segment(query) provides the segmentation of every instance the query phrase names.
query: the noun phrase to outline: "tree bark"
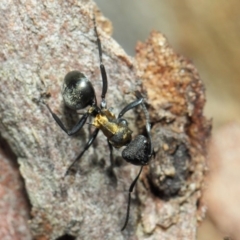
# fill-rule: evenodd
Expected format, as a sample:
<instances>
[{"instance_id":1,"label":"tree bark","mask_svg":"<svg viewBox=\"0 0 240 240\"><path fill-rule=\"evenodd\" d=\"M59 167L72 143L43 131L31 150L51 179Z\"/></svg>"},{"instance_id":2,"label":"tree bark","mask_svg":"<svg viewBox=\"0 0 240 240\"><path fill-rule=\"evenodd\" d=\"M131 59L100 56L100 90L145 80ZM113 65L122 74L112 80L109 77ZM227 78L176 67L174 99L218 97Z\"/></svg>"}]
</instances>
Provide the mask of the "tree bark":
<instances>
[{"instance_id":1,"label":"tree bark","mask_svg":"<svg viewBox=\"0 0 240 240\"><path fill-rule=\"evenodd\" d=\"M42 1L38 2L30 0L16 2L3 0L0 4L1 13L0 46L0 82L0 129L2 137L7 141L17 158L31 205L31 216L30 225L32 236L36 239L56 239L69 236L78 239L195 239L197 224L203 210L199 202L205 167L206 146L211 126L202 114L205 101L204 88L198 74L193 65L177 54L169 47L166 38L154 31L146 42L137 44L137 54L135 59L130 58L110 36L111 25L97 9L93 1L80 0L62 1ZM129 186L137 174L139 168L123 161L121 157L121 150L114 150L115 165L113 174L109 174L110 163L108 145L105 137L101 132L93 145L83 156L77 167L77 173L64 177L67 168L81 151L88 140L93 128L88 124L75 137L68 137L58 126L43 103L47 102L51 108L63 121L69 129L77 122L79 115L75 112L64 107L61 94L62 81L68 71L78 70L85 74L93 84L99 103L102 83L99 67L99 58L93 24L93 13L96 13L97 25L103 48L103 60L108 76L108 86L107 101L108 107L113 107L116 114L128 103L134 100L134 91L138 90L145 94L152 126L151 132L153 140L155 155L148 166L144 167L144 171L133 193L129 224L124 232L120 231L125 219ZM144 116L140 108L125 114L135 137L144 131Z\"/></svg>"}]
</instances>

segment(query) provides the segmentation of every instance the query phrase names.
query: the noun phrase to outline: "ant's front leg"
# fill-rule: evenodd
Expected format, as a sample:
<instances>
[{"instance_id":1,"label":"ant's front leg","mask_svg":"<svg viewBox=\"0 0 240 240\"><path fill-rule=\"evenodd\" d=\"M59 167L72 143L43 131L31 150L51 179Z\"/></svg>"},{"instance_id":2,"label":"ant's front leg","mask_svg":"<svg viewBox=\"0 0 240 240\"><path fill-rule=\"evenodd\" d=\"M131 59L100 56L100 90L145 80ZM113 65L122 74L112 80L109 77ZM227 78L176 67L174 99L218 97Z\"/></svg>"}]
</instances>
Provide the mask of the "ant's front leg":
<instances>
[{"instance_id":1,"label":"ant's front leg","mask_svg":"<svg viewBox=\"0 0 240 240\"><path fill-rule=\"evenodd\" d=\"M130 103L122 109L118 116L118 118L120 118L128 111L135 108L140 105L143 104L144 100L144 99L140 92L138 91L136 91L135 94L137 99Z\"/></svg>"}]
</instances>

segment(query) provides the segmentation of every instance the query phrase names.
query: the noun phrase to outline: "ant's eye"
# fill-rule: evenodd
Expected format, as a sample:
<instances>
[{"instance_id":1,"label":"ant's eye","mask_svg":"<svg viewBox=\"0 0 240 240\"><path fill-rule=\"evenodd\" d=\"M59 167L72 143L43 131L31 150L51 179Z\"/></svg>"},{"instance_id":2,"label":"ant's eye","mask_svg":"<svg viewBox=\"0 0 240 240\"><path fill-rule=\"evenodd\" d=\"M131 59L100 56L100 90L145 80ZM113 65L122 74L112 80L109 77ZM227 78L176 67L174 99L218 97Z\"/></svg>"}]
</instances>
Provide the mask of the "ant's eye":
<instances>
[{"instance_id":1,"label":"ant's eye","mask_svg":"<svg viewBox=\"0 0 240 240\"><path fill-rule=\"evenodd\" d=\"M65 76L63 85L62 92L63 99L65 103L69 108L77 110L78 109L82 109L88 106L93 104L95 99L95 94L94 89L91 83L85 76L85 75L78 71L71 71Z\"/></svg>"}]
</instances>

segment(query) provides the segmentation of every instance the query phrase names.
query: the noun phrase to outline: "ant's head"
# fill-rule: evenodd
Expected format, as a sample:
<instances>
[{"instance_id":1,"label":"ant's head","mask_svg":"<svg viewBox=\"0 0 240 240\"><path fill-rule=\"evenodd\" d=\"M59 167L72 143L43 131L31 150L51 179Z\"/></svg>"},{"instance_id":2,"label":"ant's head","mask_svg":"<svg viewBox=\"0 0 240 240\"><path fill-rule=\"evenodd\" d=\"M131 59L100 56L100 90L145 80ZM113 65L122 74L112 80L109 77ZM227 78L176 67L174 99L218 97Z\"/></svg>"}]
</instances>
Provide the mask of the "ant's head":
<instances>
[{"instance_id":1,"label":"ant's head","mask_svg":"<svg viewBox=\"0 0 240 240\"><path fill-rule=\"evenodd\" d=\"M149 146L149 143L146 137L142 135L138 135L134 140L133 139L122 152L122 156L126 161L132 163L130 164L138 165L142 166L148 164L149 161L151 157L151 150Z\"/></svg>"},{"instance_id":2,"label":"ant's head","mask_svg":"<svg viewBox=\"0 0 240 240\"><path fill-rule=\"evenodd\" d=\"M62 94L64 102L68 107L75 110L82 109L90 105L91 105L95 104L96 98L94 89L91 83L86 77L84 74L78 71L71 71L65 76L62 90Z\"/></svg>"}]
</instances>

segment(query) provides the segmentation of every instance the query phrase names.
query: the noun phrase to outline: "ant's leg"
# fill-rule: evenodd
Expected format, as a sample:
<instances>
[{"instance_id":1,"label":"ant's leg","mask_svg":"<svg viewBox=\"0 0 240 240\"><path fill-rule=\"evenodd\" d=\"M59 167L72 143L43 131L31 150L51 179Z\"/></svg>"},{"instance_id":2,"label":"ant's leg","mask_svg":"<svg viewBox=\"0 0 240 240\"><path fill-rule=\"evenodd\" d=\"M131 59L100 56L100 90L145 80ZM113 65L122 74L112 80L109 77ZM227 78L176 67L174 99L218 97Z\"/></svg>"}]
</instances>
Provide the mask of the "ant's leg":
<instances>
[{"instance_id":1,"label":"ant's leg","mask_svg":"<svg viewBox=\"0 0 240 240\"><path fill-rule=\"evenodd\" d=\"M114 166L113 152L113 146L109 143L111 142L107 141L108 143L108 145L110 153L110 160L111 166L110 166L112 170Z\"/></svg>"},{"instance_id":2,"label":"ant's leg","mask_svg":"<svg viewBox=\"0 0 240 240\"><path fill-rule=\"evenodd\" d=\"M89 113L85 113L80 119L76 125L70 130L67 130L63 123L62 122L56 114L52 111L50 107L46 104L47 107L51 114L54 119L64 132L65 132L70 136L78 132L84 125L86 121L89 116Z\"/></svg>"},{"instance_id":3,"label":"ant's leg","mask_svg":"<svg viewBox=\"0 0 240 240\"><path fill-rule=\"evenodd\" d=\"M107 74L106 73L105 67L102 60L102 53L101 40L100 40L96 25L95 14L93 17L94 26L94 30L96 35L98 48L99 53L100 67L101 74L102 78L102 82L103 84L101 98L102 98L101 105L100 103L101 108L106 108L106 105L105 96L107 92L108 86Z\"/></svg>"},{"instance_id":4,"label":"ant's leg","mask_svg":"<svg viewBox=\"0 0 240 240\"><path fill-rule=\"evenodd\" d=\"M144 99L142 95L141 96L140 92L136 91L136 96L138 98L134 101L130 103L122 109L118 116L118 118L120 118L128 111L138 106L143 103Z\"/></svg>"},{"instance_id":5,"label":"ant's leg","mask_svg":"<svg viewBox=\"0 0 240 240\"><path fill-rule=\"evenodd\" d=\"M150 159L153 153L153 149L152 142L151 133L150 135L151 127L150 120L148 111L144 103L141 104L145 117L146 121L146 131L148 138L148 158Z\"/></svg>"},{"instance_id":6,"label":"ant's leg","mask_svg":"<svg viewBox=\"0 0 240 240\"><path fill-rule=\"evenodd\" d=\"M129 191L128 199L128 203L126 217L125 222L121 230L122 232L125 229L128 223L130 210L131 200L131 194L141 173L143 168L143 166L141 166L140 170L137 176L134 180L130 186Z\"/></svg>"},{"instance_id":7,"label":"ant's leg","mask_svg":"<svg viewBox=\"0 0 240 240\"><path fill-rule=\"evenodd\" d=\"M65 174L65 176L68 175L69 172L73 165L79 160L92 144L97 136L97 135L99 131L98 127L96 130L95 128L95 130L91 136L89 140L85 146L83 150L76 158L73 162L68 168Z\"/></svg>"},{"instance_id":8,"label":"ant's leg","mask_svg":"<svg viewBox=\"0 0 240 240\"><path fill-rule=\"evenodd\" d=\"M108 169L107 168L107 172L109 176L113 181L113 182L116 186L117 182L117 178L115 174L113 168L114 170L114 164L113 151L113 147L110 143L109 140L108 142L107 140L110 153L110 165Z\"/></svg>"},{"instance_id":9,"label":"ant's leg","mask_svg":"<svg viewBox=\"0 0 240 240\"><path fill-rule=\"evenodd\" d=\"M143 110L146 120L146 130L148 138L148 158L150 159L152 155L153 151L151 135L150 133L151 127L150 123L149 114L146 107L144 103L144 99L140 92L138 91L136 91L135 94L137 98L138 99L134 101L129 104L122 109L118 116L118 118L122 117L126 112L140 105L142 106Z\"/></svg>"}]
</instances>

